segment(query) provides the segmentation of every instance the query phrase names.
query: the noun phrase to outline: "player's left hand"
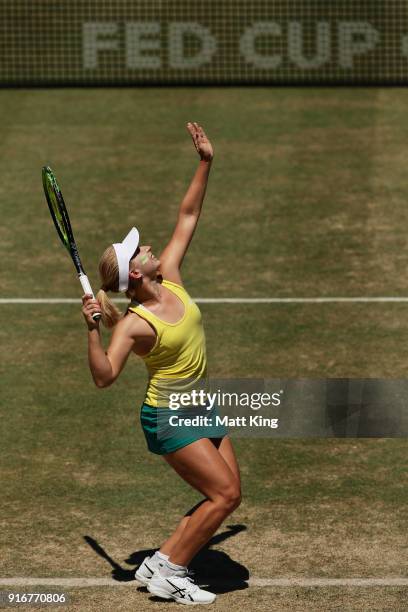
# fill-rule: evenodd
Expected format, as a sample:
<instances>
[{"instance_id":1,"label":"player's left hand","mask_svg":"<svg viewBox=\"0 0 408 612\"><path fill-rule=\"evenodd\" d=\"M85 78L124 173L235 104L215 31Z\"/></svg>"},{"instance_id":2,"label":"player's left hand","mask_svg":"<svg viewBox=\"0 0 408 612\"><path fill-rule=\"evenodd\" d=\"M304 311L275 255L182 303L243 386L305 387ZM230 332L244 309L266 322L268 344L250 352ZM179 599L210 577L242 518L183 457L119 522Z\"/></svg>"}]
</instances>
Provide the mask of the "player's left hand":
<instances>
[{"instance_id":1,"label":"player's left hand","mask_svg":"<svg viewBox=\"0 0 408 612\"><path fill-rule=\"evenodd\" d=\"M207 161L211 161L213 158L213 148L210 142L201 126L195 122L187 123L187 128L193 140L196 149L202 160Z\"/></svg>"}]
</instances>

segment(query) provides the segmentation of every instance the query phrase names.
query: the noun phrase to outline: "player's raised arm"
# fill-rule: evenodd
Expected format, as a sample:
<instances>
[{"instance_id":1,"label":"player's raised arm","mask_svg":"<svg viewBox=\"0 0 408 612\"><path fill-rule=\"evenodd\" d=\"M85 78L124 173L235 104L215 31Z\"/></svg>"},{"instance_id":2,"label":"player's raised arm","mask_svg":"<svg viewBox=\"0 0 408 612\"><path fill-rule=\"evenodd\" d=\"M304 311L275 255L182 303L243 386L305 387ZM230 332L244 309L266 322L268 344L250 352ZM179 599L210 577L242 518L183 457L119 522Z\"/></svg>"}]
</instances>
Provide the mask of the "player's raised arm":
<instances>
[{"instance_id":1,"label":"player's raised arm","mask_svg":"<svg viewBox=\"0 0 408 612\"><path fill-rule=\"evenodd\" d=\"M179 271L184 257L194 233L201 211L206 189L213 156L213 148L202 127L196 123L188 123L187 128L192 138L195 147L200 157L200 162L193 178L180 206L176 226L170 241L160 256L161 272L165 278L180 284L181 280Z\"/></svg>"}]
</instances>

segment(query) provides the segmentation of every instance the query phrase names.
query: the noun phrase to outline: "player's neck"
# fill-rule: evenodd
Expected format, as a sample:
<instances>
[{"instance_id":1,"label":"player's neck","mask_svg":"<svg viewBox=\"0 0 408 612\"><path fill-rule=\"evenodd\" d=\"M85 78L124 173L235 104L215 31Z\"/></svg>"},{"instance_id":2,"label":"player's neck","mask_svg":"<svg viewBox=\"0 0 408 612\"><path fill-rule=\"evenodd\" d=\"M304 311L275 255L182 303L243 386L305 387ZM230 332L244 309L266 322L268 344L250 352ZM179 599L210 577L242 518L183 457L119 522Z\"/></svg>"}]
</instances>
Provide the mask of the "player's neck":
<instances>
[{"instance_id":1,"label":"player's neck","mask_svg":"<svg viewBox=\"0 0 408 612\"><path fill-rule=\"evenodd\" d=\"M145 277L142 284L135 292L134 297L139 303L143 303L152 301L157 302L161 301L161 283L156 279L149 279Z\"/></svg>"}]
</instances>

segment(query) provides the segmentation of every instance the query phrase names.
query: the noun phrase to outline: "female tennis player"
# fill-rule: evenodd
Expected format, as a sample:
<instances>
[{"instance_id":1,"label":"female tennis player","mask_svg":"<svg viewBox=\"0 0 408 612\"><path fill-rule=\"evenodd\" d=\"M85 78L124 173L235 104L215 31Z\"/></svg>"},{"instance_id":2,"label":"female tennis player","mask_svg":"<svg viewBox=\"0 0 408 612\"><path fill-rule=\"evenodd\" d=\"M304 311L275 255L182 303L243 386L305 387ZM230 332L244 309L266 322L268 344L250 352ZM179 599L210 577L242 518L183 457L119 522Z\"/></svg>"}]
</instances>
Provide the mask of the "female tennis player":
<instances>
[{"instance_id":1,"label":"female tennis player","mask_svg":"<svg viewBox=\"0 0 408 612\"><path fill-rule=\"evenodd\" d=\"M206 604L215 601L215 594L201 589L193 581L187 567L190 561L216 531L224 520L240 504L240 478L238 465L230 439L223 430L217 437L203 437L203 433L193 428L181 436L177 434L158 435L158 417L164 410L169 413L169 408L160 404L160 385L167 380L188 380L199 381L206 378L206 359L205 338L199 309L189 296L182 283L180 268L199 219L213 157L213 148L202 128L196 123L188 123L187 127L200 158L199 164L192 181L180 206L174 233L159 259L154 256L150 246L139 246L139 233L135 227L131 230L122 243L116 243L106 249L98 265L103 285L95 300L89 295L83 296L83 314L88 327L88 351L89 365L95 384L99 387L106 387L112 384L120 373L130 353L134 352L143 359L147 367L149 379L145 400L141 409L141 422L149 450L161 456L189 484L205 498L183 517L176 529L153 556L146 558L136 571L136 579L147 587L152 594L184 604ZM107 352L102 346L98 321L92 320L92 314L102 311L102 321L108 327L114 327ZM125 292L130 301L126 314L122 315L106 295L106 291Z\"/></svg>"}]
</instances>

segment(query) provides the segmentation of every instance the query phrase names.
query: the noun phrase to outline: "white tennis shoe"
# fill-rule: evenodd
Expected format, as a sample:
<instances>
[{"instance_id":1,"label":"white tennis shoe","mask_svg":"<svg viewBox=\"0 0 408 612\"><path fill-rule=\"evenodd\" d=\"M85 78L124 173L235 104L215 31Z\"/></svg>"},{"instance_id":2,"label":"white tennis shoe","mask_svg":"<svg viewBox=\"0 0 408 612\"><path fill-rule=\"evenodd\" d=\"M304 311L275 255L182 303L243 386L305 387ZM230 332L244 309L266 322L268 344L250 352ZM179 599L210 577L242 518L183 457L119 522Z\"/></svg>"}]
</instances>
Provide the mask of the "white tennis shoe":
<instances>
[{"instance_id":1,"label":"white tennis shoe","mask_svg":"<svg viewBox=\"0 0 408 612\"><path fill-rule=\"evenodd\" d=\"M159 567L159 563L154 556L151 557L147 556L143 561L136 571L135 576L136 580L145 586L149 583L155 571Z\"/></svg>"},{"instance_id":2,"label":"white tennis shoe","mask_svg":"<svg viewBox=\"0 0 408 612\"><path fill-rule=\"evenodd\" d=\"M161 574L158 568L154 573L153 577L148 581L147 588L150 593L165 599L173 599L178 603L187 605L210 604L217 598L215 594L200 588L193 582L192 578L187 575L187 572L183 571L178 572L171 576L166 577Z\"/></svg>"}]
</instances>

